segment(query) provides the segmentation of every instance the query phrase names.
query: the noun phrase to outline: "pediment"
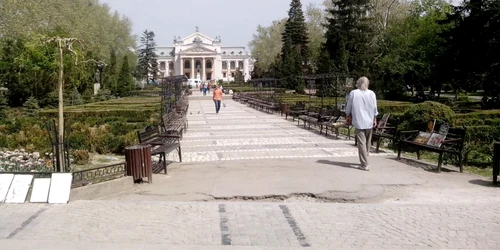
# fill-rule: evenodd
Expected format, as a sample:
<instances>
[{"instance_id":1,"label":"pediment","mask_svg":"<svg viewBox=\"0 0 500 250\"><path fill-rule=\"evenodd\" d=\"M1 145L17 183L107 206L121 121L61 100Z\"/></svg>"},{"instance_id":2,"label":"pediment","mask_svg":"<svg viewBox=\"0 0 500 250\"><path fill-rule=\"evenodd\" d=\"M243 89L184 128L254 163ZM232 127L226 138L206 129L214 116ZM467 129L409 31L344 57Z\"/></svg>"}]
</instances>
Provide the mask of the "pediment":
<instances>
[{"instance_id":1,"label":"pediment","mask_svg":"<svg viewBox=\"0 0 500 250\"><path fill-rule=\"evenodd\" d=\"M195 39L200 41L202 43L208 44L212 44L214 40L208 36L205 35L199 32L196 32L182 39L182 41L184 44L188 44L193 43Z\"/></svg>"}]
</instances>

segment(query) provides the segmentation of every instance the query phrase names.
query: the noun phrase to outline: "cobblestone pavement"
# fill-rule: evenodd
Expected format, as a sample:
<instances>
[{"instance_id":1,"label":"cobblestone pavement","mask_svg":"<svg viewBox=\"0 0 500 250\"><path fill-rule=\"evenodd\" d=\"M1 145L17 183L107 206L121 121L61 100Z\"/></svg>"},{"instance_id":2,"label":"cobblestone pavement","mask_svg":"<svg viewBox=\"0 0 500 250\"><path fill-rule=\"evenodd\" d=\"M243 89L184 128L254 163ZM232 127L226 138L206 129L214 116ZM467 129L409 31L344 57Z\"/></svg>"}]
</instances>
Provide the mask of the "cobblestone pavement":
<instances>
[{"instance_id":1,"label":"cobblestone pavement","mask_svg":"<svg viewBox=\"0 0 500 250\"><path fill-rule=\"evenodd\" d=\"M183 153L183 162L199 162L270 159L321 158L352 157L357 155L357 149L353 146L353 141L337 140L318 135L315 129L308 130L298 127L296 121L286 120L281 115L270 115L246 106L230 99L225 101L227 107L222 107L220 112L217 116L212 100L190 100L190 105L188 117L189 127L181 142ZM372 153L373 156L382 156L395 155L391 152L387 153ZM175 154L170 154L169 159L177 161L179 157Z\"/></svg>"},{"instance_id":2,"label":"cobblestone pavement","mask_svg":"<svg viewBox=\"0 0 500 250\"><path fill-rule=\"evenodd\" d=\"M232 246L278 247L317 247L363 249L426 249L430 248L463 249L498 249L500 245L500 207L496 204L479 206L469 205L458 205L346 204L290 203L188 203L142 202L86 201L59 206L51 205L0 205L0 243L3 249L21 249L37 241L57 242L72 245L71 250L87 244L108 244L113 243L124 246L142 243L159 246Z\"/></svg>"}]
</instances>

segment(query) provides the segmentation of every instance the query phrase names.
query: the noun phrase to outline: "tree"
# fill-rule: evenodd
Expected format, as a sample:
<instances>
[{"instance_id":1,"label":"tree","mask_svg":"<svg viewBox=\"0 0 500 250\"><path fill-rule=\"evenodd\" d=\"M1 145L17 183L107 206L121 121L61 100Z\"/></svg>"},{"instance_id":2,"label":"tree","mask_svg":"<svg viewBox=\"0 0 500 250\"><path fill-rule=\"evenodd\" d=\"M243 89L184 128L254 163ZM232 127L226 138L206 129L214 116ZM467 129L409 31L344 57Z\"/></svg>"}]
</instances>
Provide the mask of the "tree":
<instances>
[{"instance_id":1,"label":"tree","mask_svg":"<svg viewBox=\"0 0 500 250\"><path fill-rule=\"evenodd\" d=\"M282 44L281 38L285 28L286 19L282 19L271 22L273 23L270 26L266 27L260 25L257 27L257 31L253 35L253 39L249 43L249 47L251 48L251 52L252 56L257 60L254 65L259 68L264 72L269 70L271 66L275 61L276 55L281 52Z\"/></svg>"},{"instance_id":2,"label":"tree","mask_svg":"<svg viewBox=\"0 0 500 250\"><path fill-rule=\"evenodd\" d=\"M123 63L121 68L120 73L118 76L116 93L120 96L126 96L129 92L133 90L135 86L134 80L131 73L129 65L129 60L127 55L125 55L123 59Z\"/></svg>"},{"instance_id":3,"label":"tree","mask_svg":"<svg viewBox=\"0 0 500 250\"><path fill-rule=\"evenodd\" d=\"M292 47L296 48L296 52L299 54L300 60L297 64L303 65L307 65L309 57L308 42L309 42L307 26L306 27L305 18L302 9L302 5L300 0L292 0L288 14L288 18L285 24L285 29L282 35L282 39L283 45L289 40ZM282 56L285 52L286 49L284 45L282 49Z\"/></svg>"},{"instance_id":4,"label":"tree","mask_svg":"<svg viewBox=\"0 0 500 250\"><path fill-rule=\"evenodd\" d=\"M244 78L242 71L238 68L237 68L235 72L235 78L234 78L236 83L243 83L245 81Z\"/></svg>"},{"instance_id":5,"label":"tree","mask_svg":"<svg viewBox=\"0 0 500 250\"><path fill-rule=\"evenodd\" d=\"M143 78L147 80L150 76L154 79L156 79L158 71L158 65L155 52L155 48L156 44L154 39L155 35L153 31L144 30L141 40L141 47L139 51L139 62L137 66L139 75Z\"/></svg>"},{"instance_id":6,"label":"tree","mask_svg":"<svg viewBox=\"0 0 500 250\"><path fill-rule=\"evenodd\" d=\"M110 61L108 66L104 68L104 78L103 80L104 84L103 88L110 90L113 94L116 93L117 89L117 71L118 73L117 66L117 57L116 53L112 48L110 51Z\"/></svg>"},{"instance_id":7,"label":"tree","mask_svg":"<svg viewBox=\"0 0 500 250\"><path fill-rule=\"evenodd\" d=\"M332 60L336 71L350 75L368 75L370 63L373 59L370 44L372 39L371 18L367 15L371 10L369 0L332 0L333 6L328 10L330 17L327 18L327 30L325 35L326 39L324 47Z\"/></svg>"},{"instance_id":8,"label":"tree","mask_svg":"<svg viewBox=\"0 0 500 250\"><path fill-rule=\"evenodd\" d=\"M297 46L293 46L291 37L287 37L283 46L283 51L281 57L281 72L280 76L284 81L284 86L289 89L293 89L300 93L304 93L304 86L302 82L299 78L302 74L301 62L301 58L299 52L300 48Z\"/></svg>"}]
</instances>

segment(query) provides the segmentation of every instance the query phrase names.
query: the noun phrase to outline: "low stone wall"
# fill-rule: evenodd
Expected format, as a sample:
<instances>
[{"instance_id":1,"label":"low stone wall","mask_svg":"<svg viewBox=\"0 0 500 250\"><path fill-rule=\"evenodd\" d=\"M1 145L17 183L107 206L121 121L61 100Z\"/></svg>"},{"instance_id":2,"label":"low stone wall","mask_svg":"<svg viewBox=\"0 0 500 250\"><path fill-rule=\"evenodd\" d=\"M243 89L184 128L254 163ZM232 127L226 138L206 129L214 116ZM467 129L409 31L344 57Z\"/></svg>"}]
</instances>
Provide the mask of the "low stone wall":
<instances>
[{"instance_id":1,"label":"low stone wall","mask_svg":"<svg viewBox=\"0 0 500 250\"><path fill-rule=\"evenodd\" d=\"M103 198L121 193L130 192L134 191L134 185L132 177L124 177L117 179L81 187L71 189L70 202L80 200L97 200Z\"/></svg>"}]
</instances>

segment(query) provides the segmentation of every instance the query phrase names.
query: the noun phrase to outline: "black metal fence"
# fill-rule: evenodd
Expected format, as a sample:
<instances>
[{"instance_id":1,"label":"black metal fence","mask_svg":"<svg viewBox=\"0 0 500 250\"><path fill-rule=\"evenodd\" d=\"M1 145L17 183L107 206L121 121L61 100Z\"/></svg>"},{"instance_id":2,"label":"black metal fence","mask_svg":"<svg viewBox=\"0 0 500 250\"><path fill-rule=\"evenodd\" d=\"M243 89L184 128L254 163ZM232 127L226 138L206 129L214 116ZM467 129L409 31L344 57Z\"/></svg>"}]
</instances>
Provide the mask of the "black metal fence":
<instances>
[{"instance_id":1,"label":"black metal fence","mask_svg":"<svg viewBox=\"0 0 500 250\"><path fill-rule=\"evenodd\" d=\"M498 177L500 173L500 142L495 142L494 144L493 163L493 171L492 169L493 175L493 183L495 184L499 184Z\"/></svg>"},{"instance_id":2,"label":"black metal fence","mask_svg":"<svg viewBox=\"0 0 500 250\"><path fill-rule=\"evenodd\" d=\"M63 142L59 142L58 131L55 120L49 120L46 125L51 143L52 147L52 159L55 167L54 171L59 172L69 172L71 171L70 160L70 154L69 143L67 138L69 133L69 126L66 126L64 131L63 138ZM59 156L61 147L60 146L62 143L64 150L63 155L64 165L65 169L62 171L62 165Z\"/></svg>"},{"instance_id":3,"label":"black metal fence","mask_svg":"<svg viewBox=\"0 0 500 250\"><path fill-rule=\"evenodd\" d=\"M178 75L176 76L171 76L160 79L160 83L162 91L161 92L161 115L165 114L170 112L181 99L185 90L185 86L183 86L183 83L187 82L188 78L184 75Z\"/></svg>"},{"instance_id":4,"label":"black metal fence","mask_svg":"<svg viewBox=\"0 0 500 250\"><path fill-rule=\"evenodd\" d=\"M312 92L314 87L314 95L321 98L321 107L325 107L324 98L327 97L335 97L335 109L340 109L338 98L341 97L341 98L346 97L349 92L354 88L354 78L344 74L334 73L326 73L324 74L316 74L303 76L301 77L305 82L308 89L310 95L312 95L311 90Z\"/></svg>"},{"instance_id":5,"label":"black metal fence","mask_svg":"<svg viewBox=\"0 0 500 250\"><path fill-rule=\"evenodd\" d=\"M120 163L104 166L78 171L73 172L72 188L88 185L119 178L125 176L126 172L126 165L125 161Z\"/></svg>"}]
</instances>

